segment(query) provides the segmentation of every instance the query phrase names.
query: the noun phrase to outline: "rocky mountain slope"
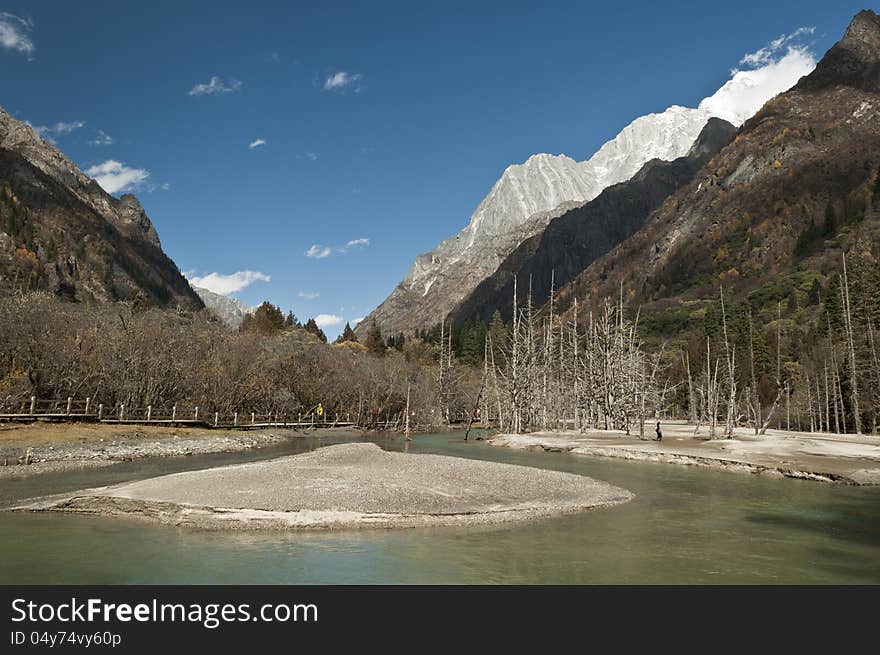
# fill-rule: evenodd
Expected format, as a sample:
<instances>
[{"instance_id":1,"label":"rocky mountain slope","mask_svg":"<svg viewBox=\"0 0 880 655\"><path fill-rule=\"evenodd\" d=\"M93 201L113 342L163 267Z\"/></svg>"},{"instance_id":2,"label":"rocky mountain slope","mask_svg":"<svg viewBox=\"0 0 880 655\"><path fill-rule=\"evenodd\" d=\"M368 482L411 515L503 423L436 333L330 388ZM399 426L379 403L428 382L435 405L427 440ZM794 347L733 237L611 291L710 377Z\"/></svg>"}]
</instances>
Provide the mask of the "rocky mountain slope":
<instances>
[{"instance_id":1,"label":"rocky mountain slope","mask_svg":"<svg viewBox=\"0 0 880 655\"><path fill-rule=\"evenodd\" d=\"M861 11L853 20L842 39L825 55L814 71L789 90L769 102L744 125L734 140L711 158L686 186L680 189L649 217L643 228L586 269L561 290L558 302L566 307L574 297L595 299L607 295L615 296L621 283L628 298L650 312L676 301L716 295L720 282L734 293L746 292L791 269L812 253L833 252L836 267L845 239L875 239L880 221L880 19L873 11Z\"/></svg>"},{"instance_id":2,"label":"rocky mountain slope","mask_svg":"<svg viewBox=\"0 0 880 655\"><path fill-rule=\"evenodd\" d=\"M241 324L245 314L254 310L246 306L236 298L216 293L202 287L192 286L204 304L206 308L212 312L222 323L231 328L237 329Z\"/></svg>"},{"instance_id":3,"label":"rocky mountain slope","mask_svg":"<svg viewBox=\"0 0 880 655\"><path fill-rule=\"evenodd\" d=\"M88 177L54 146L45 141L28 125L0 109L0 290L43 289L74 300L112 301L140 294L157 305L196 309L202 308L202 302L170 258L163 252L155 229L134 195L124 195L118 199L105 192L96 181Z\"/></svg>"},{"instance_id":4,"label":"rocky mountain slope","mask_svg":"<svg viewBox=\"0 0 880 655\"><path fill-rule=\"evenodd\" d=\"M480 204L465 228L430 252L419 256L408 274L383 303L361 322L357 331L361 339L374 323L385 333L409 332L435 324L451 312L523 242L540 233L556 217L595 198L603 189L631 178L648 162L654 159L669 161L685 155L710 117L720 117L738 126L772 96L794 84L801 73L793 68L769 85L754 79L750 71L739 71L713 95L704 99L697 108L673 106L661 113L647 115L636 119L585 162L577 162L563 155L536 154L523 164L509 166Z\"/></svg>"},{"instance_id":5,"label":"rocky mountain slope","mask_svg":"<svg viewBox=\"0 0 880 655\"><path fill-rule=\"evenodd\" d=\"M562 287L598 257L606 253L641 227L648 215L670 194L688 182L710 156L733 138L736 128L725 120L711 118L707 123L687 154L670 162L652 159L630 180L607 188L593 200L552 219L545 229L520 244L491 275L482 281L449 315L454 324L477 320L488 323L494 311L499 310L504 320L511 320L513 278L517 275L523 287L531 280L533 291L533 302L539 306L547 300L551 286Z\"/></svg>"},{"instance_id":6,"label":"rocky mountain slope","mask_svg":"<svg viewBox=\"0 0 880 655\"><path fill-rule=\"evenodd\" d=\"M406 332L438 323L484 279L493 273L509 254L522 242L543 230L552 219L594 198L606 187L627 180L651 159L670 160L685 155L711 114L705 110L674 106L661 113L640 117L626 127L586 162L578 162L564 155L537 154L531 157L523 164L509 166L477 208L465 230L443 242L433 251L418 256L410 272L383 303L358 325L359 337L376 322L384 333Z\"/></svg>"}]
</instances>

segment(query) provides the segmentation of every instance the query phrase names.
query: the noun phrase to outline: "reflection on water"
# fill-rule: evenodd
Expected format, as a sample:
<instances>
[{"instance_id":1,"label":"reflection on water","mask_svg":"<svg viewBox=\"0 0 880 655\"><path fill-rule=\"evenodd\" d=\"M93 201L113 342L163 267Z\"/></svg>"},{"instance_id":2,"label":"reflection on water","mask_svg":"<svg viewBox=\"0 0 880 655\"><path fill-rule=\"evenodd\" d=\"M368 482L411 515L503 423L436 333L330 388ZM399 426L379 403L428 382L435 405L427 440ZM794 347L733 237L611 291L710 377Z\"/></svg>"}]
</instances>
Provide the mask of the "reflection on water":
<instances>
[{"instance_id":1,"label":"reflection on water","mask_svg":"<svg viewBox=\"0 0 880 655\"><path fill-rule=\"evenodd\" d=\"M409 444L393 436L376 440L387 449L440 453L542 467L588 475L632 490L638 497L626 505L511 526L304 533L242 534L207 533L104 518L61 515L0 514L0 583L341 583L869 583L880 583L880 490L788 480L776 480L676 466L595 459L562 454L520 453L475 442L463 443L459 434L421 435ZM179 458L25 480L0 482L0 502L190 469L292 453L336 442L326 439L298 439L289 444L248 453Z\"/></svg>"}]
</instances>

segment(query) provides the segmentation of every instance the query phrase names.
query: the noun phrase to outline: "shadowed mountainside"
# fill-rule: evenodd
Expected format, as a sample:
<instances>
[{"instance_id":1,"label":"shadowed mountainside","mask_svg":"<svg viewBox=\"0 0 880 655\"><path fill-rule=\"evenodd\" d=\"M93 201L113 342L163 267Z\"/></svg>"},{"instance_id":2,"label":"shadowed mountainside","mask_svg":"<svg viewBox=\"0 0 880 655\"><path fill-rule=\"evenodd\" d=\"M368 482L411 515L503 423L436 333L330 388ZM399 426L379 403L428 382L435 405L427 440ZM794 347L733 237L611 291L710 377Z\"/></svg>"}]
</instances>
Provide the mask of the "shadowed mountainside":
<instances>
[{"instance_id":1,"label":"shadowed mountainside","mask_svg":"<svg viewBox=\"0 0 880 655\"><path fill-rule=\"evenodd\" d=\"M163 252L155 229L136 198L127 194L118 199L105 192L96 181L86 176L56 148L39 137L30 126L15 119L0 108L0 292L46 290L67 299L81 301L110 301L139 297L160 306L199 310L203 304L171 259Z\"/></svg>"},{"instance_id":2,"label":"shadowed mountainside","mask_svg":"<svg viewBox=\"0 0 880 655\"><path fill-rule=\"evenodd\" d=\"M639 229L649 214L673 192L688 182L710 156L732 139L736 129L730 123L713 117L706 124L688 154L670 162L655 160L649 162L630 180L605 189L597 198L552 220L544 231L525 241L453 311L450 317L455 324L478 319L488 323L496 309L505 321L511 320L513 280L516 275L524 293L528 280L532 282L533 303L539 306L547 301L552 283L558 288L563 286L595 260Z\"/></svg>"},{"instance_id":3,"label":"shadowed mountainside","mask_svg":"<svg viewBox=\"0 0 880 655\"><path fill-rule=\"evenodd\" d=\"M736 294L747 292L797 266L810 256L816 262L832 257L839 259L841 226L847 226L847 239L865 238L875 242L880 219L880 21L873 11L862 11L854 18L842 40L829 50L813 72L788 91L770 101L742 127L735 139L713 156L688 184L667 199L648 219L643 228L587 268L559 291L559 308L569 307L574 298L616 297L622 284L626 298L649 311L673 302L715 296L720 282Z\"/></svg>"}]
</instances>

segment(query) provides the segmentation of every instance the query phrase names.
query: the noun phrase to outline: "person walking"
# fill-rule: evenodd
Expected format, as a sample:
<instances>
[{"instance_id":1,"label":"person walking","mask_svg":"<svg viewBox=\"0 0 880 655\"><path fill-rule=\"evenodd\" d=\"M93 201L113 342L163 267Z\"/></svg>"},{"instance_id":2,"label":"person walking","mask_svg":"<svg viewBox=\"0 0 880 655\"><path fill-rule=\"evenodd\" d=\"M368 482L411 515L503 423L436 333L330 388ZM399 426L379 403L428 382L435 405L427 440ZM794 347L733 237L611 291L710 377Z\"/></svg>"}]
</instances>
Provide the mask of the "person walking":
<instances>
[{"instance_id":1,"label":"person walking","mask_svg":"<svg viewBox=\"0 0 880 655\"><path fill-rule=\"evenodd\" d=\"M662 434L659 420L656 424L656 426L655 431L657 435L657 440L658 442L662 441Z\"/></svg>"}]
</instances>

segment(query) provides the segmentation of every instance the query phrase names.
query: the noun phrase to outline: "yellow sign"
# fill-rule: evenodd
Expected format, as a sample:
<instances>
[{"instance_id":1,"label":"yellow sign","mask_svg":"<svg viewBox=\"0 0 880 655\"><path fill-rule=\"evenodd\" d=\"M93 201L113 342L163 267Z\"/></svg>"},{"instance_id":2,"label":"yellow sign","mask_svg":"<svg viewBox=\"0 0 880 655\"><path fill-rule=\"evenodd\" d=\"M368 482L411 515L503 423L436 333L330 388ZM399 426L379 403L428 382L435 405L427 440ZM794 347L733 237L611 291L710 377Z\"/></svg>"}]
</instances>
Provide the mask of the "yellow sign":
<instances>
[{"instance_id":1,"label":"yellow sign","mask_svg":"<svg viewBox=\"0 0 880 655\"><path fill-rule=\"evenodd\" d=\"M316 412L318 416L323 416L324 412L323 406L320 402L317 406Z\"/></svg>"}]
</instances>

